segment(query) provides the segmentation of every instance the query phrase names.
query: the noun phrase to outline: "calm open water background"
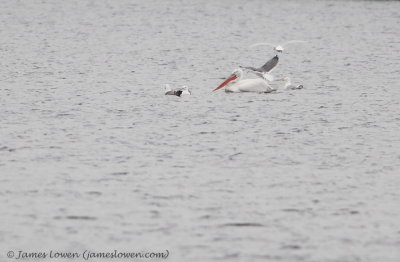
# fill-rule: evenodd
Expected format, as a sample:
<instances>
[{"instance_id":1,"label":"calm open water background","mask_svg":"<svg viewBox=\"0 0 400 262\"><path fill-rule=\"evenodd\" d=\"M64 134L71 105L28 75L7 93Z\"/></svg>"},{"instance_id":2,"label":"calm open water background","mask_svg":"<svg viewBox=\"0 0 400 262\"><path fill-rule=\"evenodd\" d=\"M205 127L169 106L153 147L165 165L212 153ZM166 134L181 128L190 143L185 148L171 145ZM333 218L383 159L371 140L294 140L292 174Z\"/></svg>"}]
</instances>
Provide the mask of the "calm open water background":
<instances>
[{"instance_id":1,"label":"calm open water background","mask_svg":"<svg viewBox=\"0 0 400 262\"><path fill-rule=\"evenodd\" d=\"M0 225L1 261L12 261L6 258L7 250L80 252L87 249L94 251L170 251L170 261L400 261L400 56L400 2L396 1L126 1L12 1L0 0L0 198ZM309 44L294 44L288 47L274 73L277 77L291 76L294 83L303 84L305 89L298 91L279 91L274 94L229 94L211 91L239 65L259 66L274 55L270 47L248 48L253 43L265 41L277 43L292 39L306 40ZM194 91L192 97L163 96L163 86L166 82L176 86L186 84Z\"/></svg>"}]
</instances>

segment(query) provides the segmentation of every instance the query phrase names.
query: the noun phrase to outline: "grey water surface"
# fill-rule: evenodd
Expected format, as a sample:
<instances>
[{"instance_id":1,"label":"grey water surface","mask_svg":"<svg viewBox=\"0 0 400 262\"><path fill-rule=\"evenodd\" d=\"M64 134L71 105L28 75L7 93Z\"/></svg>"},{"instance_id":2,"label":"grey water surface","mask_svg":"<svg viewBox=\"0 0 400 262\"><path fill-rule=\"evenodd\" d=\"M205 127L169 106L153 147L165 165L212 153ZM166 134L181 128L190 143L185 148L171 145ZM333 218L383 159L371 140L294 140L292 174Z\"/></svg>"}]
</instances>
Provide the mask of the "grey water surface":
<instances>
[{"instance_id":1,"label":"grey water surface","mask_svg":"<svg viewBox=\"0 0 400 262\"><path fill-rule=\"evenodd\" d=\"M0 0L0 261L8 261L7 252L60 251L169 251L168 261L373 261L398 262L400 256L400 1L244 1L98 0L10 1ZM289 44L274 72L275 77L290 76L294 84L304 84L304 90L284 91L282 82L272 82L279 92L268 94L211 92L238 66L260 66L274 55L272 47L248 48L256 42L281 43L291 39L306 40L306 44ZM194 94L188 97L164 96L163 89L166 82L176 87L187 84Z\"/></svg>"}]
</instances>

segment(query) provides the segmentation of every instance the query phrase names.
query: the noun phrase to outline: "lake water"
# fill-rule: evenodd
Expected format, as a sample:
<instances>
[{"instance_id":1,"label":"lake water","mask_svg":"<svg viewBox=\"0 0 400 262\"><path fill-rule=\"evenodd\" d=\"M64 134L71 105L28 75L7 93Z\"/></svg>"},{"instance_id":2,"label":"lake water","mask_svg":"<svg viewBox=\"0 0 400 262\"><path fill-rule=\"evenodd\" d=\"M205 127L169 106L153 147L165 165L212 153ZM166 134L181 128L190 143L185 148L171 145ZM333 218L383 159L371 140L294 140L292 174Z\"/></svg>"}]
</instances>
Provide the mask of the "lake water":
<instances>
[{"instance_id":1,"label":"lake water","mask_svg":"<svg viewBox=\"0 0 400 262\"><path fill-rule=\"evenodd\" d=\"M0 16L0 211L0 261L8 261L6 252L61 251L169 251L168 261L386 261L400 261L400 56L400 1L394 1L164 1L88 1L1 1ZM293 39L306 40L307 44L288 45L274 73L276 77L291 76L294 83L305 85L304 90L284 91L280 82L272 82L279 92L268 94L211 92L238 66L260 66L275 54L270 47L248 48L252 43L263 42L279 43ZM176 86L188 85L194 94L189 97L165 96L163 90L166 83Z\"/></svg>"}]
</instances>

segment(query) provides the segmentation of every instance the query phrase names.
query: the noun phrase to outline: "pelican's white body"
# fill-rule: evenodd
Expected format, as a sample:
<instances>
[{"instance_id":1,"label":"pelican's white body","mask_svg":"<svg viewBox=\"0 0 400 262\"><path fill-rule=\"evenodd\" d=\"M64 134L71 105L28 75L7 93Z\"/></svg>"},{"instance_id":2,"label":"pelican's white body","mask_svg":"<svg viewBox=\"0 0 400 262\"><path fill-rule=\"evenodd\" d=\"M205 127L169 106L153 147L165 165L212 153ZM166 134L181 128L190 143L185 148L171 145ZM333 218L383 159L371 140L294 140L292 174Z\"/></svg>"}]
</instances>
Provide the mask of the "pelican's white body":
<instances>
[{"instance_id":1,"label":"pelican's white body","mask_svg":"<svg viewBox=\"0 0 400 262\"><path fill-rule=\"evenodd\" d=\"M226 86L225 91L226 92L231 92L235 93L242 92L249 92L268 93L274 91L274 89L270 87L266 80L261 78L256 78L258 79L246 79L237 81L233 81Z\"/></svg>"},{"instance_id":2,"label":"pelican's white body","mask_svg":"<svg viewBox=\"0 0 400 262\"><path fill-rule=\"evenodd\" d=\"M262 75L262 78L248 79L242 79L243 75L243 70L239 68L234 71L232 75L236 76L237 78L228 83L225 88L225 92L234 92L232 93L247 92L268 93L274 91L276 90L271 87L270 87L267 80L271 80L272 76L270 74L266 73Z\"/></svg>"},{"instance_id":3,"label":"pelican's white body","mask_svg":"<svg viewBox=\"0 0 400 262\"><path fill-rule=\"evenodd\" d=\"M243 75L243 71L240 67L239 69L234 70L232 74L221 84L216 88L212 91L218 90L224 87L226 92L234 92L232 93L247 92L268 93L276 90L270 87L267 80L270 80L272 77L269 73L263 73L262 78L250 79L246 79L242 80Z\"/></svg>"}]
</instances>

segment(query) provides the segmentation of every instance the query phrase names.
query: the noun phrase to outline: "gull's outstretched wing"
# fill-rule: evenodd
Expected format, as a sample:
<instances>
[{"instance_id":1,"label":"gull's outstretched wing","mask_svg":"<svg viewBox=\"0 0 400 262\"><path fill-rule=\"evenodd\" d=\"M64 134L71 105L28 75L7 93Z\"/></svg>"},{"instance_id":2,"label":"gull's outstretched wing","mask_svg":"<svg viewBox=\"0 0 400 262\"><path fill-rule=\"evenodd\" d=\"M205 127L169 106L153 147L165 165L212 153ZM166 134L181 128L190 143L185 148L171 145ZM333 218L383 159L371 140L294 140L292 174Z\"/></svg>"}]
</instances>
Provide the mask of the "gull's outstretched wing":
<instances>
[{"instance_id":1,"label":"gull's outstretched wing","mask_svg":"<svg viewBox=\"0 0 400 262\"><path fill-rule=\"evenodd\" d=\"M240 66L240 68L241 68L251 71L261 72L259 68L251 67Z\"/></svg>"},{"instance_id":2,"label":"gull's outstretched wing","mask_svg":"<svg viewBox=\"0 0 400 262\"><path fill-rule=\"evenodd\" d=\"M271 74L267 72L263 74L262 73L262 77L268 81L270 82L274 81L275 77Z\"/></svg>"},{"instance_id":3,"label":"gull's outstretched wing","mask_svg":"<svg viewBox=\"0 0 400 262\"><path fill-rule=\"evenodd\" d=\"M259 46L268 45L266 46L276 47L276 45L269 43L264 42L260 43L257 43L250 46L251 48Z\"/></svg>"},{"instance_id":4,"label":"gull's outstretched wing","mask_svg":"<svg viewBox=\"0 0 400 262\"><path fill-rule=\"evenodd\" d=\"M265 72L269 72L277 65L279 61L279 57L277 55L275 56L264 64L264 65L260 67L260 71Z\"/></svg>"},{"instance_id":5,"label":"gull's outstretched wing","mask_svg":"<svg viewBox=\"0 0 400 262\"><path fill-rule=\"evenodd\" d=\"M242 66L240 67L247 70L250 72L262 77L262 74L265 73L269 72L277 65L279 61L279 57L276 55L265 63L264 65L258 68L250 67L246 67Z\"/></svg>"},{"instance_id":6,"label":"gull's outstretched wing","mask_svg":"<svg viewBox=\"0 0 400 262\"><path fill-rule=\"evenodd\" d=\"M306 41L298 40L292 40L288 41L282 44L282 46L285 46L289 44L296 43L306 43Z\"/></svg>"}]
</instances>

